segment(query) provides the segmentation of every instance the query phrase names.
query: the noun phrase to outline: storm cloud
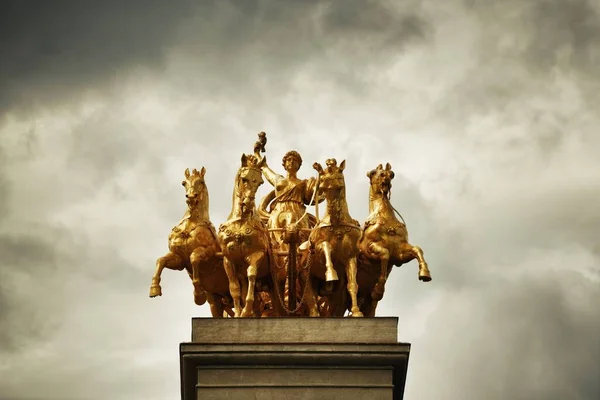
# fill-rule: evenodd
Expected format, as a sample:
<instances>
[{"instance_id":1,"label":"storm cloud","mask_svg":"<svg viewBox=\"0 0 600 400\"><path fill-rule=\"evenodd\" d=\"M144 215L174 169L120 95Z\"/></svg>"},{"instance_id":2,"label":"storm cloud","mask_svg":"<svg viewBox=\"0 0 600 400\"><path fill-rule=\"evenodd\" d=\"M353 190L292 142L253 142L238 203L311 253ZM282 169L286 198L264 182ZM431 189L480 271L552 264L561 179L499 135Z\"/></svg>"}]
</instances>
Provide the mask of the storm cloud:
<instances>
[{"instance_id":1,"label":"storm cloud","mask_svg":"<svg viewBox=\"0 0 600 400\"><path fill-rule=\"evenodd\" d=\"M180 183L185 169L206 166L213 224L221 223L229 212L233 181L241 153L250 151L259 131L268 132L267 157L271 167L281 172L280 159L290 148L301 152L304 161L300 177L314 176L310 164L332 157L345 161L350 213L361 222L367 217L368 182L365 171L389 161L395 172L392 201L407 221L411 243L423 247L434 281L418 283L416 261L393 270L378 314L400 317L399 340L413 343L406 390L406 399L596 399L600 397L600 245L599 114L600 10L593 1L404 1L311 1L103 2L94 6L77 2L3 2L0 6L0 336L0 399L165 399L179 396L178 343L189 340L191 316L209 316L207 308L193 306L191 285L185 273L164 271L162 298L147 298L156 259L167 251L166 237L186 208Z\"/></svg>"}]
</instances>

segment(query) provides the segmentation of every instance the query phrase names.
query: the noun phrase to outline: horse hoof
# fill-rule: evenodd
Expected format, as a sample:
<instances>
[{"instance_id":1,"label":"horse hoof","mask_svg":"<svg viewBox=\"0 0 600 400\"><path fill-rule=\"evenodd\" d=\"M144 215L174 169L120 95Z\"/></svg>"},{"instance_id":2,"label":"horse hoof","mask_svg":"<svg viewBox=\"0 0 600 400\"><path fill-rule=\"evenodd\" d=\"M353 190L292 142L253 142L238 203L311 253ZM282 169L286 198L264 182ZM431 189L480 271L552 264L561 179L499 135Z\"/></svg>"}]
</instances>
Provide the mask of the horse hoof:
<instances>
[{"instance_id":1,"label":"horse hoof","mask_svg":"<svg viewBox=\"0 0 600 400\"><path fill-rule=\"evenodd\" d=\"M158 296L162 296L162 293L160 285L152 285L150 289L150 295L149 293L150 298L153 298Z\"/></svg>"},{"instance_id":2,"label":"horse hoof","mask_svg":"<svg viewBox=\"0 0 600 400\"><path fill-rule=\"evenodd\" d=\"M194 300L196 305L201 306L206 303L207 299L206 294L205 292L202 292L198 294L195 293L194 296Z\"/></svg>"},{"instance_id":3,"label":"horse hoof","mask_svg":"<svg viewBox=\"0 0 600 400\"><path fill-rule=\"evenodd\" d=\"M372 300L377 301L381 301L384 293L380 291L374 290L371 294L371 296Z\"/></svg>"},{"instance_id":4,"label":"horse hoof","mask_svg":"<svg viewBox=\"0 0 600 400\"><path fill-rule=\"evenodd\" d=\"M363 313L359 310L356 310L351 313L351 317L363 317Z\"/></svg>"},{"instance_id":5,"label":"horse hoof","mask_svg":"<svg viewBox=\"0 0 600 400\"><path fill-rule=\"evenodd\" d=\"M242 311L241 316L242 318L253 317L254 315L252 311L244 311L246 310Z\"/></svg>"},{"instance_id":6,"label":"horse hoof","mask_svg":"<svg viewBox=\"0 0 600 400\"><path fill-rule=\"evenodd\" d=\"M419 280L424 282L428 282L432 280L429 271L420 271L419 274Z\"/></svg>"},{"instance_id":7,"label":"horse hoof","mask_svg":"<svg viewBox=\"0 0 600 400\"><path fill-rule=\"evenodd\" d=\"M327 270L325 276L327 284L328 283L339 280L337 273L335 270L331 269L332 270Z\"/></svg>"},{"instance_id":8,"label":"horse hoof","mask_svg":"<svg viewBox=\"0 0 600 400\"><path fill-rule=\"evenodd\" d=\"M385 281L379 280L380 281L376 284L371 293L371 298L376 301L378 301L382 300L385 290Z\"/></svg>"}]
</instances>

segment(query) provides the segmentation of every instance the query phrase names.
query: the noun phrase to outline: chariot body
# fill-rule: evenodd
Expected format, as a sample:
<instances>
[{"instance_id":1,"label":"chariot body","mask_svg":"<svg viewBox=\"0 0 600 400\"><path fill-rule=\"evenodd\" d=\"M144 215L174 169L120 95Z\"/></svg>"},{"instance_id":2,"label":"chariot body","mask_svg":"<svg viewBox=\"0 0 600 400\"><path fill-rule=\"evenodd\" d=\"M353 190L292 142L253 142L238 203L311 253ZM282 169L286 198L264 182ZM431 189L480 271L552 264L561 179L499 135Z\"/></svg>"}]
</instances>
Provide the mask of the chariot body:
<instances>
[{"instance_id":1,"label":"chariot body","mask_svg":"<svg viewBox=\"0 0 600 400\"><path fill-rule=\"evenodd\" d=\"M158 259L149 297L161 296L160 280L163 269L186 270L192 280L196 305L209 303L213 317L260 317L283 316L338 317L348 314L353 317L374 316L377 305L383 296L387 279L394 265L399 266L414 259L419 263L419 279L428 282L431 277L421 249L408 243L408 234L402 218L390 203L391 181L394 177L390 164L380 165L366 174L370 181L369 217L362 226L350 216L346 199L346 189L344 176L345 160L338 165L336 159L328 159L324 165L313 163L318 176L301 180L297 175L303 160L297 151L289 151L283 158L282 163L287 175L280 175L271 169L265 157L266 134L261 132L252 154L243 154L240 167L235 177L231 211L227 220L216 230L209 219L208 192L204 179L205 169L186 171L184 182L188 210L169 236L169 253ZM255 198L258 188L265 180L274 187L257 205ZM319 207L326 204L322 218L319 217ZM307 206L315 206L315 214L308 213Z\"/></svg>"}]
</instances>

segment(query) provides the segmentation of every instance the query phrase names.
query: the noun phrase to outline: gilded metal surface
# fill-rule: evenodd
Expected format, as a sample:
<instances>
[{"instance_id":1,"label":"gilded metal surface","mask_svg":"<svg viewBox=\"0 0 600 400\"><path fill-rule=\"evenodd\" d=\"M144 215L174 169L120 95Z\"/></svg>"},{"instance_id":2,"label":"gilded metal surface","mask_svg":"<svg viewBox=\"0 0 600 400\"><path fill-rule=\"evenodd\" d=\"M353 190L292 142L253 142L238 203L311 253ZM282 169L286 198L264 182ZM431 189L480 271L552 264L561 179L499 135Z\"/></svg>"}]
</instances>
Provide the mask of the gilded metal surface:
<instances>
[{"instance_id":1,"label":"gilded metal surface","mask_svg":"<svg viewBox=\"0 0 600 400\"><path fill-rule=\"evenodd\" d=\"M162 272L164 268L180 271L185 269L192 280L194 288L194 299L196 304L201 305L208 301L213 317L222 317L224 312L232 314L228 280L218 254L220 250L215 229L209 218L209 198L204 176L206 171L204 167L200 171L185 169L185 179L181 182L185 190L186 201L188 208L183 218L172 230L168 239L169 252L164 256L159 258L156 263L156 269L150 289L150 297L162 296L162 290L160 284Z\"/></svg>"},{"instance_id":2,"label":"gilded metal surface","mask_svg":"<svg viewBox=\"0 0 600 400\"><path fill-rule=\"evenodd\" d=\"M350 306L351 316L358 317L363 315L359 309L357 299L358 286L356 281L358 248L357 242L360 235L360 224L350 216L346 199L346 190L343 172L345 168L345 159L338 167L336 159L327 159L325 169L318 163L313 163L313 168L319 173L320 187L327 201L326 211L323 218L310 233L309 246L315 253L311 272L317 291L322 297L320 312L322 316L343 316L347 307L347 293L350 297Z\"/></svg>"},{"instance_id":3,"label":"gilded metal surface","mask_svg":"<svg viewBox=\"0 0 600 400\"><path fill-rule=\"evenodd\" d=\"M348 310L353 317L373 317L385 290L385 285L392 268L416 259L419 264L418 279L426 282L432 279L421 249L409 243L405 224L397 218L390 200L391 181L395 177L389 163L366 173L370 181L369 216L362 227L351 217L346 199L345 160L338 165L336 159L328 159L324 165L313 163L317 176L305 179L297 177L303 159L297 151L288 151L281 161L286 175L281 175L272 170L262 153L266 152L267 136L261 132L254 146L254 154L243 154L240 167L235 177L231 212L217 233L209 219L208 194L204 180L205 169L186 171L184 182L188 209L184 217L169 235L169 253L158 260L150 291L150 297L161 296L160 278L163 269L186 270L193 280L195 304L209 303L213 317L296 316L328 317L343 316ZM256 207L255 198L258 190L265 180L274 187ZM319 204L326 200L323 218L319 219ZM307 212L307 206L316 206L314 215Z\"/></svg>"},{"instance_id":4,"label":"gilded metal surface","mask_svg":"<svg viewBox=\"0 0 600 400\"><path fill-rule=\"evenodd\" d=\"M307 313L306 309L300 309L294 304L299 293L301 299L306 301L309 316L320 316L310 282L307 268L301 268L297 270L299 266L306 266L305 257L296 254L296 248L300 242L307 241L310 230L314 227L316 218L311 214L307 213L306 205L314 204L316 196L317 178L302 179L298 178L297 174L302 164L302 159L299 153L295 151L289 151L283 157L282 164L286 172L285 176L277 174L268 165L265 157L261 158L262 172L265 178L274 188L261 202L259 212L266 223L269 231L272 249L276 251L272 261L273 277L277 298L270 300L282 303L288 314L297 315ZM266 137L262 131L254 149L265 152ZM321 202L325 199L321 196L317 201ZM288 258L291 251L293 259ZM256 156L261 157L257 151Z\"/></svg>"},{"instance_id":5,"label":"gilded metal surface","mask_svg":"<svg viewBox=\"0 0 600 400\"><path fill-rule=\"evenodd\" d=\"M229 288L234 303L235 317L242 317L261 316L263 308L262 295L256 296L257 292L267 291L272 299L271 273L269 251L269 238L267 229L257 212L255 205L255 196L259 186L263 184L261 169L265 160L260 160L254 155L247 155L243 154L241 160L241 166L236 176L232 200L232 208L228 218L219 228L218 237L223 254L223 265L229 281ZM282 314L274 303L276 316Z\"/></svg>"},{"instance_id":6,"label":"gilded metal surface","mask_svg":"<svg viewBox=\"0 0 600 400\"><path fill-rule=\"evenodd\" d=\"M378 302L382 299L385 289L385 284L393 266L399 266L416 258L419 263L419 280L427 282L431 280L431 276L421 248L410 244L408 240L408 234L405 224L397 219L394 208L390 200L392 181L394 174L388 162L385 168L380 164L374 169L366 173L370 181L369 204L369 215L364 225L358 244L360 250L358 280L360 291L361 309L366 316L374 316Z\"/></svg>"}]
</instances>

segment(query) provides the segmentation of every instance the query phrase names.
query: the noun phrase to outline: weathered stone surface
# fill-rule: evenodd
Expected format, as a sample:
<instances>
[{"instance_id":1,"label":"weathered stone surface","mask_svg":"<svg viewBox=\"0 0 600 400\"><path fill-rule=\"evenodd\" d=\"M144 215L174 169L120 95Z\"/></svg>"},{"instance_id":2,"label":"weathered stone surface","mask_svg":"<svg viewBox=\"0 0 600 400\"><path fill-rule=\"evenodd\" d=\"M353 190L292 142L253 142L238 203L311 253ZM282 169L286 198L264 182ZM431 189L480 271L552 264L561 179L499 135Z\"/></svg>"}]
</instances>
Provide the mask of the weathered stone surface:
<instances>
[{"instance_id":1,"label":"weathered stone surface","mask_svg":"<svg viewBox=\"0 0 600 400\"><path fill-rule=\"evenodd\" d=\"M377 367L373 366L369 368L360 367L342 366L333 369L320 366L248 366L244 367L232 366L210 367L203 366L198 368L197 387L238 387L247 386L248 382L253 382L254 386L261 387L288 386L288 387L299 386L337 387L341 386L364 387L374 387L391 388L392 367Z\"/></svg>"},{"instance_id":2,"label":"weathered stone surface","mask_svg":"<svg viewBox=\"0 0 600 400\"><path fill-rule=\"evenodd\" d=\"M345 399L392 400L402 399L410 349L410 344L397 342L397 318L351 318L327 319L305 318L266 318L262 319L193 319L194 341L180 345L182 390L182 399ZM221 335L212 330L219 327ZM322 328L315 331L320 322Z\"/></svg>"},{"instance_id":3,"label":"weathered stone surface","mask_svg":"<svg viewBox=\"0 0 600 400\"><path fill-rule=\"evenodd\" d=\"M396 343L398 319L392 317L372 318L238 318L234 319L192 318L192 342L201 343L361 343Z\"/></svg>"},{"instance_id":4,"label":"weathered stone surface","mask_svg":"<svg viewBox=\"0 0 600 400\"><path fill-rule=\"evenodd\" d=\"M278 388L262 388L250 391L246 388L210 389L198 392L197 400L330 400L334 399L355 400L393 400L392 388L358 388L336 387L280 387Z\"/></svg>"},{"instance_id":5,"label":"weathered stone surface","mask_svg":"<svg viewBox=\"0 0 600 400\"><path fill-rule=\"evenodd\" d=\"M360 399L393 399L392 371L390 367L383 368L371 367L372 369L338 366L334 369L321 366L273 366L269 367L257 366L235 367L226 368L218 367L199 367L198 372L197 394L199 399L245 399L312 399L316 398L329 399L335 398Z\"/></svg>"}]
</instances>

